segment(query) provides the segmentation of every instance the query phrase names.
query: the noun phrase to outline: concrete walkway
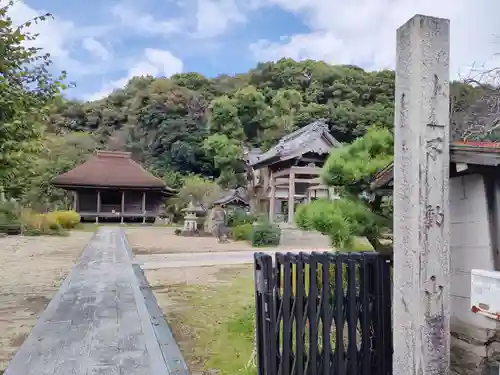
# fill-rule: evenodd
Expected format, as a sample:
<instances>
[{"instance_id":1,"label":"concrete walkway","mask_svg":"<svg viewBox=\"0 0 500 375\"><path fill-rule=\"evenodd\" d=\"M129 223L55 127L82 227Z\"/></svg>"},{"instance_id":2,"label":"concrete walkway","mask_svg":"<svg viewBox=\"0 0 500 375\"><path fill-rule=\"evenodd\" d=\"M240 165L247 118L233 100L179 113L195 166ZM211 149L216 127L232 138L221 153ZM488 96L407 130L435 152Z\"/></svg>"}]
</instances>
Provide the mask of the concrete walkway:
<instances>
[{"instance_id":1,"label":"concrete walkway","mask_svg":"<svg viewBox=\"0 0 500 375\"><path fill-rule=\"evenodd\" d=\"M88 375L92 374L143 375L188 374L185 365L172 371L162 350L142 293L132 267L131 254L123 232L120 228L101 227L86 247L78 263L73 269L5 371L5 375ZM177 347L174 341L170 347Z\"/></svg>"},{"instance_id":2,"label":"concrete walkway","mask_svg":"<svg viewBox=\"0 0 500 375\"><path fill-rule=\"evenodd\" d=\"M176 253L162 254L140 255L135 256L133 262L138 265L144 270L167 268L192 267L222 265L252 264L254 261L254 255L255 251L261 251L268 254L273 255L278 251L295 253L306 252L318 252L333 251L330 249L327 248L323 249L300 249L296 250L288 249L274 249L270 250L258 249L254 251L237 251L215 252L189 253Z\"/></svg>"}]
</instances>

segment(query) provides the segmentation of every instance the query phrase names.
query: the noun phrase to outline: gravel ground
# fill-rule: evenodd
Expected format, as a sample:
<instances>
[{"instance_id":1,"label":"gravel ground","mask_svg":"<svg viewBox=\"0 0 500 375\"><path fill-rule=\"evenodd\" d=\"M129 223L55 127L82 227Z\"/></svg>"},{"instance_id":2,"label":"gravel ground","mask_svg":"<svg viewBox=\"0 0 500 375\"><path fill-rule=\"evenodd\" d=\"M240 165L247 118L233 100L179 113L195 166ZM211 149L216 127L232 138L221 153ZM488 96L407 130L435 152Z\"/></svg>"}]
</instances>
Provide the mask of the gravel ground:
<instances>
[{"instance_id":1,"label":"gravel ground","mask_svg":"<svg viewBox=\"0 0 500 375\"><path fill-rule=\"evenodd\" d=\"M146 227L140 228L128 227L126 230L128 240L135 254L154 254L177 253L219 252L230 251L256 251L249 243L242 241L231 241L227 243L219 243L216 237L186 237L175 235L174 232L176 228L168 227Z\"/></svg>"},{"instance_id":2,"label":"gravel ground","mask_svg":"<svg viewBox=\"0 0 500 375\"><path fill-rule=\"evenodd\" d=\"M70 271L72 266L78 259L85 245L94 233L73 231L69 237L54 237L50 236L34 237L8 236L0 239L0 374L5 369L9 361L28 335L38 318L57 291L60 285Z\"/></svg>"}]
</instances>

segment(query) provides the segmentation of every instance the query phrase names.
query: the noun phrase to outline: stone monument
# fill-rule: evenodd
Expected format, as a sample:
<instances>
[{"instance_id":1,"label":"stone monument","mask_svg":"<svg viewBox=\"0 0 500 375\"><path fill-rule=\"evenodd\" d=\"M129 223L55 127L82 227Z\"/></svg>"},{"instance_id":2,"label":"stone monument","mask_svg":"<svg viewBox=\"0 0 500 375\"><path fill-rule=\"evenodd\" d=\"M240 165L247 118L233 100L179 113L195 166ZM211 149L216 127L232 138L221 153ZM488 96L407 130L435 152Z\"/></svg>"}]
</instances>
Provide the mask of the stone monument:
<instances>
[{"instance_id":1,"label":"stone monument","mask_svg":"<svg viewBox=\"0 0 500 375\"><path fill-rule=\"evenodd\" d=\"M449 199L448 195L449 175L449 72L450 20L417 15L397 30L397 59L396 63L394 173L394 251L393 336L394 340L393 375L443 375L449 373L450 359L450 242Z\"/></svg>"}]
</instances>

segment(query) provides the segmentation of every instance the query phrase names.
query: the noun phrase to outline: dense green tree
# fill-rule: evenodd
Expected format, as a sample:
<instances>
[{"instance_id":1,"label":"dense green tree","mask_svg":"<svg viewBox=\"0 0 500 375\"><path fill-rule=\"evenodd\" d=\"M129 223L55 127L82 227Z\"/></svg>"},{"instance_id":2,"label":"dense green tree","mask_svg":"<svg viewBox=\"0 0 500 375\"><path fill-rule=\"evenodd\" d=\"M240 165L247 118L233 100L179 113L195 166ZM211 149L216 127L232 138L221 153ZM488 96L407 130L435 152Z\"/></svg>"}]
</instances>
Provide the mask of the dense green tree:
<instances>
[{"instance_id":1,"label":"dense green tree","mask_svg":"<svg viewBox=\"0 0 500 375\"><path fill-rule=\"evenodd\" d=\"M195 175L185 177L177 195L168 199L166 207L167 211L177 219L182 219L183 216L182 209L186 207L190 202L196 205L200 205L206 209L210 208L215 200L219 198L222 190L218 184L211 180Z\"/></svg>"},{"instance_id":2,"label":"dense green tree","mask_svg":"<svg viewBox=\"0 0 500 375\"><path fill-rule=\"evenodd\" d=\"M264 95L253 86L249 86L237 91L234 96L234 101L237 111L237 115L245 136L247 142L254 145L258 145L261 139L264 130L269 122L270 109L266 102Z\"/></svg>"},{"instance_id":3,"label":"dense green tree","mask_svg":"<svg viewBox=\"0 0 500 375\"><path fill-rule=\"evenodd\" d=\"M348 145L332 151L323 169L322 178L327 185L336 187L341 196L339 200L320 200L302 206L297 213L296 220L299 226L305 229L314 229L329 235L332 240L333 245L339 248L349 248L357 237L366 237L375 250L382 252L388 252L392 251L391 247L381 242L381 235L392 227L392 215L388 215L391 211L391 201L385 200L380 195L367 195L369 182L374 175L393 161L393 134L387 129L374 127L369 129L366 134Z\"/></svg>"},{"instance_id":4,"label":"dense green tree","mask_svg":"<svg viewBox=\"0 0 500 375\"><path fill-rule=\"evenodd\" d=\"M214 134L205 139L203 146L206 153L209 157L213 158L215 168L219 170L218 182L222 187L231 188L244 185L244 175L245 169L242 160L242 146L237 140L231 139L223 134Z\"/></svg>"},{"instance_id":5,"label":"dense green tree","mask_svg":"<svg viewBox=\"0 0 500 375\"><path fill-rule=\"evenodd\" d=\"M26 192L22 198L23 203L37 210L42 211L52 208L64 208L69 204L70 200L66 192L51 185L51 180L58 175L65 172L86 161L99 146L96 136L85 132L72 132L61 136L48 134L44 139L43 146L37 154L37 158L32 161L29 171L30 175Z\"/></svg>"},{"instance_id":6,"label":"dense green tree","mask_svg":"<svg viewBox=\"0 0 500 375\"><path fill-rule=\"evenodd\" d=\"M40 49L33 47L27 47L28 43L36 39L37 35L30 33L28 29L32 23L45 21L49 14L32 19L19 26L13 25L12 20L8 15L9 9L13 5L12 1L0 8L0 184L8 195L17 198L25 194L25 184L19 184L19 172L28 167L35 157L35 152L40 148L41 132L41 123L45 121L51 101L59 95L60 90L64 86L60 83L64 76L54 77L49 72L51 61L48 54L43 54Z\"/></svg>"},{"instance_id":7,"label":"dense green tree","mask_svg":"<svg viewBox=\"0 0 500 375\"><path fill-rule=\"evenodd\" d=\"M279 89L271 101L271 112L268 116L268 125L263 134L261 141L263 148L267 149L274 144L276 140L293 131L298 127L299 123L297 116L303 106L302 95L297 90L291 89Z\"/></svg>"},{"instance_id":8,"label":"dense green tree","mask_svg":"<svg viewBox=\"0 0 500 375\"><path fill-rule=\"evenodd\" d=\"M223 173L230 174L231 178L221 177L230 185L234 183L233 172L216 166L214 153L203 146L205 138L211 135L224 135L242 146L269 148L282 136L319 118L326 119L334 136L342 142L350 142L363 134L373 125L390 129L393 121L393 103L394 75L392 71L366 72L359 68L350 66L335 66L311 60L298 62L290 59L283 59L276 62L262 63L248 73L234 76L222 75L211 79L197 73L180 73L169 78L134 77L121 89L116 90L106 98L93 102L60 102L51 113L51 129L56 132L67 130L85 130L95 133L103 147L129 149L148 166L162 175L188 174L192 173L219 178Z\"/></svg>"},{"instance_id":9,"label":"dense green tree","mask_svg":"<svg viewBox=\"0 0 500 375\"><path fill-rule=\"evenodd\" d=\"M214 167L207 158L202 148L203 140L207 135L205 123L201 120L188 115L181 110L179 114L163 103L156 103L147 107L139 114L137 125L129 131L130 136L128 146L148 166L160 171L172 170L187 174L192 173L211 176L214 172Z\"/></svg>"},{"instance_id":10,"label":"dense green tree","mask_svg":"<svg viewBox=\"0 0 500 375\"><path fill-rule=\"evenodd\" d=\"M326 184L330 186L339 186L344 188L355 194L359 193L367 188L370 180L377 172L392 162L393 158L393 135L388 129L374 127L369 129L365 135L357 139L347 146L336 149L332 151L324 166L322 176Z\"/></svg>"},{"instance_id":11,"label":"dense green tree","mask_svg":"<svg viewBox=\"0 0 500 375\"><path fill-rule=\"evenodd\" d=\"M237 101L225 95L222 96L217 98L212 101L209 107L208 127L210 134L215 134L217 133L224 134L233 139L240 140L244 139L244 133L238 113Z\"/></svg>"}]
</instances>

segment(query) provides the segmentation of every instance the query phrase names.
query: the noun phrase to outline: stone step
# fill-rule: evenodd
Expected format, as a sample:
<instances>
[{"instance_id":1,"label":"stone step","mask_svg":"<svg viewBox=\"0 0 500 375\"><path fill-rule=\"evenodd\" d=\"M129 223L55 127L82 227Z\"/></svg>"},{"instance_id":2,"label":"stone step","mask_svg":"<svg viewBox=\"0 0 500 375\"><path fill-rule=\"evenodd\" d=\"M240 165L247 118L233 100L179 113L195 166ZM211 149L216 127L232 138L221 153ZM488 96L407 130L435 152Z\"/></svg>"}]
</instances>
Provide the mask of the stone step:
<instances>
[{"instance_id":1,"label":"stone step","mask_svg":"<svg viewBox=\"0 0 500 375\"><path fill-rule=\"evenodd\" d=\"M283 228L281 232L280 246L284 247L305 248L303 249L314 248L330 248L331 246L330 238L327 236L315 231L304 231L299 229Z\"/></svg>"}]
</instances>

